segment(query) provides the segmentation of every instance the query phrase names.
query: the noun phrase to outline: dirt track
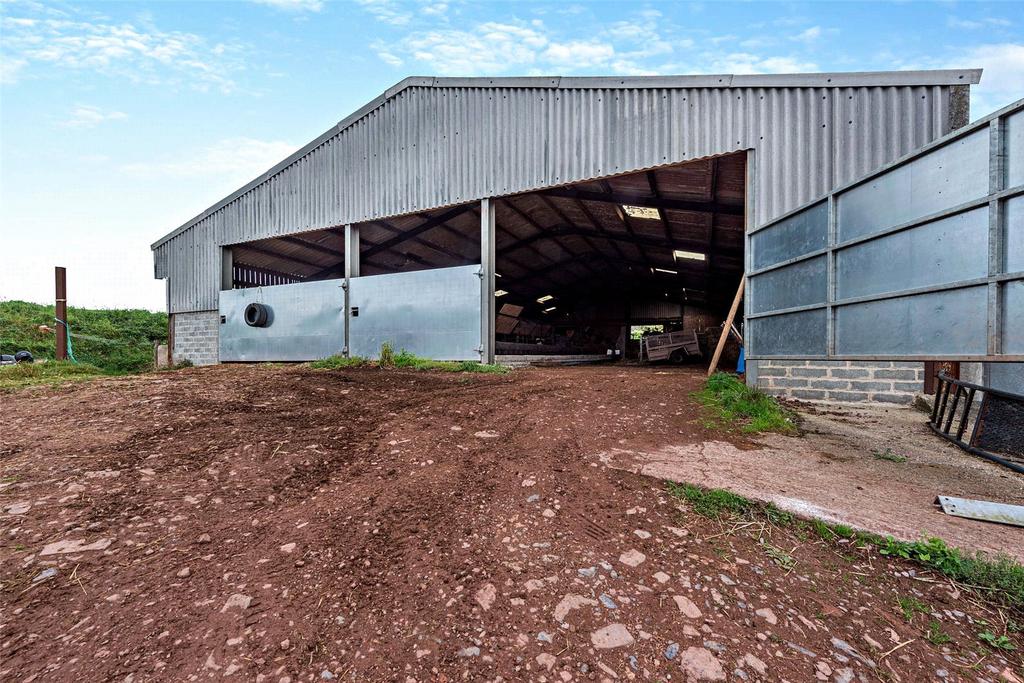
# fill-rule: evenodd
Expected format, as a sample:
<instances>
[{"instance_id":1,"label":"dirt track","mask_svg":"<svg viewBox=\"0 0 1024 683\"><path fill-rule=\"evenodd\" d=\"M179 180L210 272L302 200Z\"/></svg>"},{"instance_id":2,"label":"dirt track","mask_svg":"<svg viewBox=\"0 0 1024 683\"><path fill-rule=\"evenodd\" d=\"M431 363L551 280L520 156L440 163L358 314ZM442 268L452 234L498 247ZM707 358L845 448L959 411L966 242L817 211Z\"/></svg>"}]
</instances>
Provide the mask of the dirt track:
<instances>
[{"instance_id":1,"label":"dirt track","mask_svg":"<svg viewBox=\"0 0 1024 683\"><path fill-rule=\"evenodd\" d=\"M0 680L189 680L230 677L240 680L598 680L620 678L688 680L966 680L1023 677L1018 654L983 653L976 636L983 629L997 629L1000 619L933 577L920 576L876 554L836 548L769 527L758 539L681 510L659 481L605 467L597 455L617 447L640 451L718 440L689 398L700 378L688 370L594 368L525 370L503 377L366 370L321 373L300 367L207 368L1 395L5 422L0 433ZM901 596L928 606L908 622L896 602ZM952 641L938 646L923 637L933 620ZM754 448L742 438L725 436L738 449Z\"/></svg>"}]
</instances>

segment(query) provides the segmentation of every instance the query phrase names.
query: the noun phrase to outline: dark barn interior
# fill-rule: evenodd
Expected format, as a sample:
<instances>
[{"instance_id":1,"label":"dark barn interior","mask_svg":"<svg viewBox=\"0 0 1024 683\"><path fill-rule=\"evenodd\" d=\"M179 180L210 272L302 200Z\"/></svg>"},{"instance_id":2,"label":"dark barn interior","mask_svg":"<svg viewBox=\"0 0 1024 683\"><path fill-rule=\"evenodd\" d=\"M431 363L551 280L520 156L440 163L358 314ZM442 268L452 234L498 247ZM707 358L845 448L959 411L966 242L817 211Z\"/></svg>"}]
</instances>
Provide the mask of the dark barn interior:
<instances>
[{"instance_id":1,"label":"dark barn interior","mask_svg":"<svg viewBox=\"0 0 1024 683\"><path fill-rule=\"evenodd\" d=\"M742 276L744 263L745 156L743 152L496 199L496 338L498 354L604 354L609 349L626 350L630 327L653 324L700 333L704 348L713 344ZM361 276L480 263L480 206L474 203L359 224ZM232 246L232 286L238 288L344 277L344 227L340 227L240 244Z\"/></svg>"}]
</instances>

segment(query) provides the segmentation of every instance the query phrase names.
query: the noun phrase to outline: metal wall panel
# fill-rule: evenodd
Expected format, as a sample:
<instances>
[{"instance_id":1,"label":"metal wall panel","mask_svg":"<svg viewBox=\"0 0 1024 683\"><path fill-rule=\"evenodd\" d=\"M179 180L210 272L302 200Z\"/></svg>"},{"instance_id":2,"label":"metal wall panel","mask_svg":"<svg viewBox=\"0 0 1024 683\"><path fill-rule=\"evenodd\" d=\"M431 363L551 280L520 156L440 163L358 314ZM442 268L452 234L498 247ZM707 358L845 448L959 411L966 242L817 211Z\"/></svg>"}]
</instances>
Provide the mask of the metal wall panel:
<instances>
[{"instance_id":1,"label":"metal wall panel","mask_svg":"<svg viewBox=\"0 0 1024 683\"><path fill-rule=\"evenodd\" d=\"M378 359L383 342L390 343L395 352L404 350L422 357L440 360L481 360L481 299L480 264L352 278L349 284L349 354Z\"/></svg>"},{"instance_id":2,"label":"metal wall panel","mask_svg":"<svg viewBox=\"0 0 1024 683\"><path fill-rule=\"evenodd\" d=\"M827 248L788 260L782 247L774 243L794 216L813 207L798 210L756 230L748 237L750 263L763 264L747 272L753 292L747 316L757 322L747 337L749 358L811 358L916 360L937 357L949 360L1024 360L1024 185L1014 173L1024 154L1024 137L1010 133L1020 123L1024 99L826 196L830 210ZM801 341L808 331L793 329L794 342L780 345L776 326L790 319L792 306L787 298L758 300L766 282L799 266L814 267L825 258L828 299L807 309L821 314L820 323L828 343L821 353L817 333L811 341Z\"/></svg>"},{"instance_id":3,"label":"metal wall panel","mask_svg":"<svg viewBox=\"0 0 1024 683\"><path fill-rule=\"evenodd\" d=\"M987 287L981 286L911 296L871 301L841 307L836 310L836 354L842 356L934 356L944 358L966 355L983 356L987 350L986 311Z\"/></svg>"},{"instance_id":4,"label":"metal wall panel","mask_svg":"<svg viewBox=\"0 0 1024 683\"><path fill-rule=\"evenodd\" d=\"M768 272L762 275L751 278L749 283L750 313L760 313L814 304L824 304L827 297L826 256L819 256Z\"/></svg>"},{"instance_id":5,"label":"metal wall panel","mask_svg":"<svg viewBox=\"0 0 1024 683\"><path fill-rule=\"evenodd\" d=\"M1003 291L1002 312L1003 327L1001 343L1003 353L1024 356L1024 281L1020 280L1006 284Z\"/></svg>"},{"instance_id":6,"label":"metal wall panel","mask_svg":"<svg viewBox=\"0 0 1024 683\"><path fill-rule=\"evenodd\" d=\"M1007 165L1007 186L1015 186L1024 184L1024 111L1006 117L1005 134L1005 143L1008 154Z\"/></svg>"},{"instance_id":7,"label":"metal wall panel","mask_svg":"<svg viewBox=\"0 0 1024 683\"><path fill-rule=\"evenodd\" d=\"M827 348L827 337L825 329L825 309L820 309L748 319L745 328L747 338L756 337L759 351L764 356L820 355L825 355Z\"/></svg>"},{"instance_id":8,"label":"metal wall panel","mask_svg":"<svg viewBox=\"0 0 1024 683\"><path fill-rule=\"evenodd\" d=\"M751 247L755 256L751 265L756 269L795 258L826 247L828 226L828 202L821 202L774 224L770 227L753 235L751 239Z\"/></svg>"},{"instance_id":9,"label":"metal wall panel","mask_svg":"<svg viewBox=\"0 0 1024 683\"><path fill-rule=\"evenodd\" d=\"M1005 256L1006 264L1005 268L1007 272L1024 271L1024 196L1018 196L1010 199L1006 202L1004 207L1006 224L1006 241ZM1020 156L1024 159L1024 152Z\"/></svg>"},{"instance_id":10,"label":"metal wall panel","mask_svg":"<svg viewBox=\"0 0 1024 683\"><path fill-rule=\"evenodd\" d=\"M985 196L989 189L988 163L989 153L989 134L986 128L960 138L924 157L897 167L837 196L838 237L840 241L847 241L948 209L960 203Z\"/></svg>"},{"instance_id":11,"label":"metal wall panel","mask_svg":"<svg viewBox=\"0 0 1024 683\"><path fill-rule=\"evenodd\" d=\"M755 226L825 193L853 175L900 156L949 130L950 86L978 82L979 71L782 76L723 76L605 79L410 79L366 106L278 166L153 245L157 264L166 259L171 312L215 309L219 282L219 246L392 216L748 149L756 150L751 192Z\"/></svg>"},{"instance_id":12,"label":"metal wall panel","mask_svg":"<svg viewBox=\"0 0 1024 683\"><path fill-rule=\"evenodd\" d=\"M946 282L986 277L988 273L988 239L989 225L988 206L983 207L911 229L861 243L836 252L836 300L840 300L942 284Z\"/></svg>"},{"instance_id":13,"label":"metal wall panel","mask_svg":"<svg viewBox=\"0 0 1024 683\"><path fill-rule=\"evenodd\" d=\"M221 361L308 361L342 353L344 346L344 299L343 280L336 279L311 282L220 291L219 311L224 321L220 326L219 351ZM250 327L245 323L244 312L247 305L252 302L265 304L271 311L271 322L265 327Z\"/></svg>"}]
</instances>

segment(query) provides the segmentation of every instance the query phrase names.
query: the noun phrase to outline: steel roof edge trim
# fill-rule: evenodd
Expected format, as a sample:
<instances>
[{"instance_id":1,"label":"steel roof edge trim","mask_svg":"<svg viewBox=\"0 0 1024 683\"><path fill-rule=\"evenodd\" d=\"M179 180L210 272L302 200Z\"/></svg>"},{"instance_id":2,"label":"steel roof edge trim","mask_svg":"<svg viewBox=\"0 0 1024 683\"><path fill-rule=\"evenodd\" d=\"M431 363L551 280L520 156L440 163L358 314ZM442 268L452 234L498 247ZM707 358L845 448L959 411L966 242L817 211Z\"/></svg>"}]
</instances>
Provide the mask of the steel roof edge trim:
<instances>
[{"instance_id":1,"label":"steel roof edge trim","mask_svg":"<svg viewBox=\"0 0 1024 683\"><path fill-rule=\"evenodd\" d=\"M1020 99L962 127L957 129L874 170L806 203L791 210L752 230L747 233L752 235L774 226L817 204L827 201L829 197L842 194L850 190L930 152L938 148L952 143L990 125L993 120L1024 110L1024 99Z\"/></svg>"},{"instance_id":2,"label":"steel roof edge trim","mask_svg":"<svg viewBox=\"0 0 1024 683\"><path fill-rule=\"evenodd\" d=\"M407 89L415 87L476 87L578 89L623 88L627 89L656 88L813 87L882 87L952 85L969 85L979 83L983 70L978 69L817 73L793 74L640 76L624 77L465 77L432 77L414 76L405 78L266 171L150 245L152 251L269 179Z\"/></svg>"}]
</instances>

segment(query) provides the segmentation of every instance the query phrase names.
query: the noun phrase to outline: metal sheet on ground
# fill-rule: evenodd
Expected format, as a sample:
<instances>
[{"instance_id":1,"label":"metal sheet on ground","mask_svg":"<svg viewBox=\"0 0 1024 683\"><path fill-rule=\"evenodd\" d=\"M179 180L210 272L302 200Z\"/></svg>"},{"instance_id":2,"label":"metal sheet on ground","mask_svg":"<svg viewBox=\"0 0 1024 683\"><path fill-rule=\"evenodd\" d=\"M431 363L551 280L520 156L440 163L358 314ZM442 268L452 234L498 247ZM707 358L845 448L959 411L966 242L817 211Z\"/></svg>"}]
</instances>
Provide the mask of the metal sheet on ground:
<instances>
[{"instance_id":1,"label":"metal sheet on ground","mask_svg":"<svg viewBox=\"0 0 1024 683\"><path fill-rule=\"evenodd\" d=\"M1024 506L997 503L988 501L965 499L946 496L938 496L937 501L945 514L961 517L1024 527Z\"/></svg>"},{"instance_id":2,"label":"metal sheet on ground","mask_svg":"<svg viewBox=\"0 0 1024 683\"><path fill-rule=\"evenodd\" d=\"M439 360L480 360L481 332L481 285L478 265L464 266L352 278L349 286L350 308L349 355L377 359L383 343L388 342L396 352L404 350L419 356Z\"/></svg>"},{"instance_id":3,"label":"metal sheet on ground","mask_svg":"<svg viewBox=\"0 0 1024 683\"><path fill-rule=\"evenodd\" d=\"M321 281L220 291L219 308L222 319L219 330L219 351L221 362L240 361L307 361L342 353L344 345L344 300L343 279ZM270 309L269 325L263 327L253 327L246 324L243 313L249 303L262 303Z\"/></svg>"}]
</instances>

